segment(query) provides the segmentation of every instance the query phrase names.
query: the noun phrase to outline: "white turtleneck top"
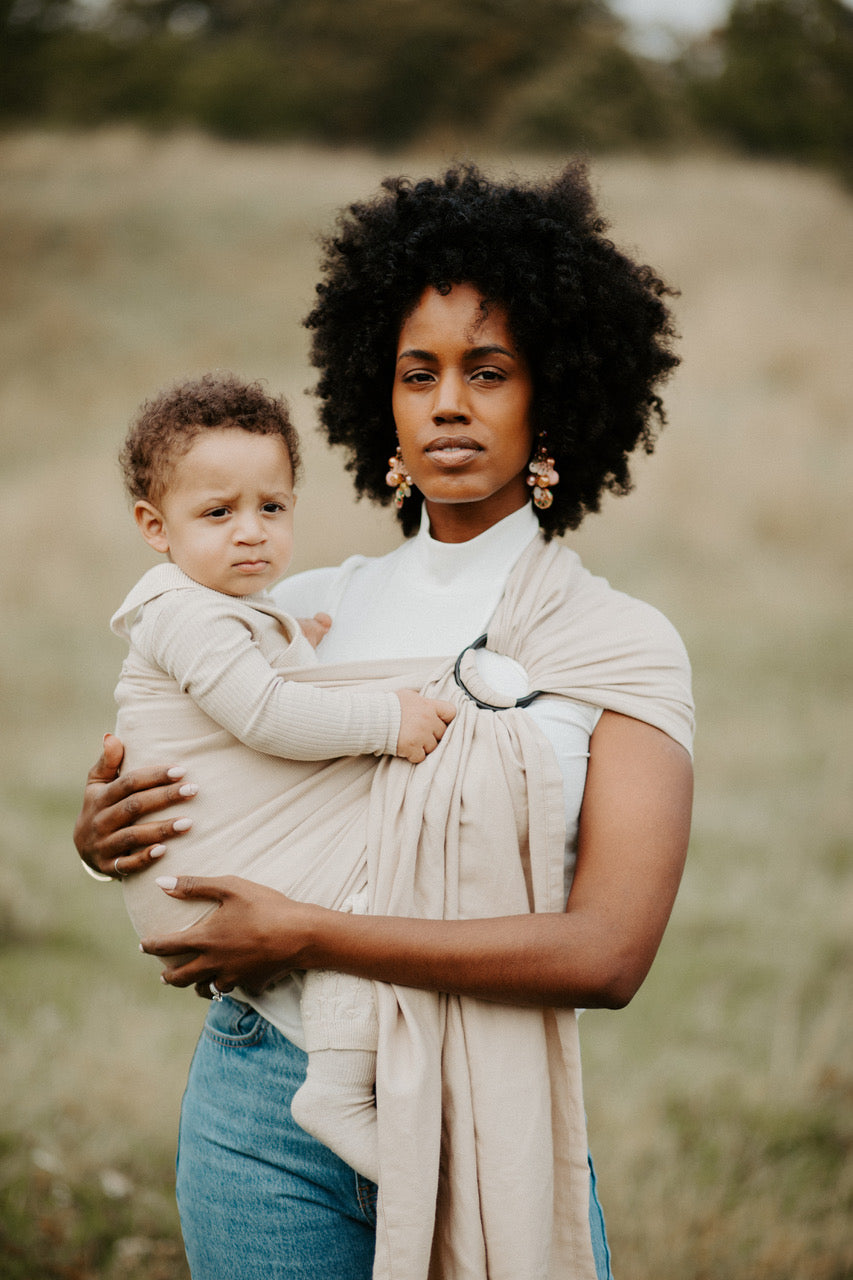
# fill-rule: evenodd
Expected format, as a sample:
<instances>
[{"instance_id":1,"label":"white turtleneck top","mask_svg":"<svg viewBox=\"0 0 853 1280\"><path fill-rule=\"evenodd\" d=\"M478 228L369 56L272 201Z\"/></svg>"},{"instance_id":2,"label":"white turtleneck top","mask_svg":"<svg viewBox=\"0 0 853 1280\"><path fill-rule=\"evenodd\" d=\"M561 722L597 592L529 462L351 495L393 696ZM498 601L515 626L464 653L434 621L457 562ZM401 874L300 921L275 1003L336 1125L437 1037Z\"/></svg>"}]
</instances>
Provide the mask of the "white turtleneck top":
<instances>
[{"instance_id":1,"label":"white turtleneck top","mask_svg":"<svg viewBox=\"0 0 853 1280\"><path fill-rule=\"evenodd\" d=\"M431 538L425 509L419 534L384 557L351 556L338 567L311 570L279 583L271 593L278 606L297 616L309 616L325 610L333 619L332 629L316 649L319 663L455 655L485 632L511 571L540 528L531 507L524 506L477 537L462 543L441 543ZM579 806L585 780L588 739L601 711L585 704L543 696L527 708L553 747L564 778L569 850L573 850ZM530 691L526 673L516 661L481 649L474 654L482 677L499 693L519 697Z\"/></svg>"},{"instance_id":2,"label":"white turtleneck top","mask_svg":"<svg viewBox=\"0 0 853 1280\"><path fill-rule=\"evenodd\" d=\"M310 616L321 610L333 617L332 629L316 649L319 663L455 655L484 633L501 597L510 572L540 528L532 509L526 506L465 543L441 543L431 538L426 515L418 535L383 557L352 556L337 567L310 570L281 582L270 592L276 604L293 616ZM578 818L585 783L590 737L601 711L589 705L544 695L526 709L552 745L563 777L567 832L566 891L570 886L575 856ZM519 698L530 690L525 670L514 660L479 649L475 655L483 679L497 692ZM283 1019L280 1002L274 1020L281 1031L298 1044L304 1045L298 1007L299 983L293 982L292 1017ZM266 1014L263 998L254 1003Z\"/></svg>"}]
</instances>

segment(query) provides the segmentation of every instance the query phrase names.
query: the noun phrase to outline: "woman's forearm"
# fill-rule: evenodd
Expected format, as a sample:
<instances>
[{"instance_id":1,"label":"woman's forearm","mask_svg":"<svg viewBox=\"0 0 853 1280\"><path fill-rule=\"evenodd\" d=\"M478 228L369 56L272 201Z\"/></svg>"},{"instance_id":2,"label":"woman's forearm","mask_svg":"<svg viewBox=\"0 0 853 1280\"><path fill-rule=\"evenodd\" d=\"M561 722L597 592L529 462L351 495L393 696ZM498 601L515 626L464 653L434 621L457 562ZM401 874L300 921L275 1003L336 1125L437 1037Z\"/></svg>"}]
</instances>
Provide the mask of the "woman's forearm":
<instances>
[{"instance_id":1,"label":"woman's forearm","mask_svg":"<svg viewBox=\"0 0 853 1280\"><path fill-rule=\"evenodd\" d=\"M181 934L142 941L142 950L163 957L194 951L193 958L163 974L170 986L206 985L213 979L223 992L238 986L258 993L295 970L331 969L382 982L517 1005L567 1007L623 1007L635 993L650 966L665 920L655 927L618 929L616 922L579 905L563 914L528 914L478 920L453 921L354 915L292 900L274 890L234 877L211 880L169 877L159 881L172 897L216 900L218 909Z\"/></svg>"},{"instance_id":2,"label":"woman's forearm","mask_svg":"<svg viewBox=\"0 0 853 1280\"><path fill-rule=\"evenodd\" d=\"M392 917L358 916L310 908L303 923L305 940L300 951L304 967L334 969L397 985L471 996L506 1004L567 1007L623 1007L637 990L651 962L602 940L600 930L582 913L519 915L486 920L438 921Z\"/></svg>"},{"instance_id":3,"label":"woman's forearm","mask_svg":"<svg viewBox=\"0 0 853 1280\"><path fill-rule=\"evenodd\" d=\"M317 968L336 969L379 981L521 1005L622 1007L634 996L653 961L669 917L682 872L690 827L692 771L688 754L662 732L621 716L604 715L594 735L579 827L577 866L566 912L459 921L438 921L381 916L354 916L291 900L271 889L232 876L210 881L189 877L159 883L172 895L217 901L219 908L190 930L170 938L145 940L144 950L163 956L196 950L195 960L168 974L167 981L179 987L215 979L220 990L260 990L294 970Z\"/></svg>"},{"instance_id":4,"label":"woman's forearm","mask_svg":"<svg viewBox=\"0 0 853 1280\"><path fill-rule=\"evenodd\" d=\"M566 912L456 922L345 915L308 910L303 941L305 967L332 967L377 980L516 1004L622 1008L635 994L651 966L668 921L682 873L689 835L693 772L687 753L662 732L623 716L604 714L594 735L580 820L577 866Z\"/></svg>"}]
</instances>

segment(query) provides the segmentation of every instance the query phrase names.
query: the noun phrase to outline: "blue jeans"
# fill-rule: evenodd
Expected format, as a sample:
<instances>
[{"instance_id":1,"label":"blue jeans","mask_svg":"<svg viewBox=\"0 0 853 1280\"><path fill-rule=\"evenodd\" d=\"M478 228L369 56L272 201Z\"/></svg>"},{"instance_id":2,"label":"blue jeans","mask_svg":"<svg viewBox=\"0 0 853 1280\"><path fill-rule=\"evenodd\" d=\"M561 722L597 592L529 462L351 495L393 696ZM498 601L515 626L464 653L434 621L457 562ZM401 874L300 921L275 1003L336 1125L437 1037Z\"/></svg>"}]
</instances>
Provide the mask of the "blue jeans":
<instances>
[{"instance_id":1,"label":"blue jeans","mask_svg":"<svg viewBox=\"0 0 853 1280\"><path fill-rule=\"evenodd\" d=\"M182 1109L177 1174L177 1195L186 1250L193 1280L370 1280L372 1270L377 1189L293 1122L289 1102L305 1075L306 1055L249 1006L227 998L212 1004L191 1067ZM590 1219L599 1280L611 1280L604 1224L591 1178Z\"/></svg>"}]
</instances>

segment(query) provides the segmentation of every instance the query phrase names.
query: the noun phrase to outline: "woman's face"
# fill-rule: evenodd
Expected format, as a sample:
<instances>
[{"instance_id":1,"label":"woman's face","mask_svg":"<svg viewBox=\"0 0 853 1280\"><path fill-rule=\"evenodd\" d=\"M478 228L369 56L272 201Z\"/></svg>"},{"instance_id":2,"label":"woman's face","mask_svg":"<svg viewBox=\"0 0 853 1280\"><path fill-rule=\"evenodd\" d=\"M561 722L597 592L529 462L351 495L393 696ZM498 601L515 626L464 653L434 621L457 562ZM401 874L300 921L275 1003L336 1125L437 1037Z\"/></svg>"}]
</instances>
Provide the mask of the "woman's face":
<instances>
[{"instance_id":1,"label":"woman's face","mask_svg":"<svg viewBox=\"0 0 853 1280\"><path fill-rule=\"evenodd\" d=\"M466 541L530 501L525 471L532 451L531 407L534 389L527 360L511 334L505 309L497 305L481 312L482 295L471 285L459 284L443 295L428 287L400 330L392 398L392 407L404 464L427 504L433 537L441 541Z\"/></svg>"}]
</instances>

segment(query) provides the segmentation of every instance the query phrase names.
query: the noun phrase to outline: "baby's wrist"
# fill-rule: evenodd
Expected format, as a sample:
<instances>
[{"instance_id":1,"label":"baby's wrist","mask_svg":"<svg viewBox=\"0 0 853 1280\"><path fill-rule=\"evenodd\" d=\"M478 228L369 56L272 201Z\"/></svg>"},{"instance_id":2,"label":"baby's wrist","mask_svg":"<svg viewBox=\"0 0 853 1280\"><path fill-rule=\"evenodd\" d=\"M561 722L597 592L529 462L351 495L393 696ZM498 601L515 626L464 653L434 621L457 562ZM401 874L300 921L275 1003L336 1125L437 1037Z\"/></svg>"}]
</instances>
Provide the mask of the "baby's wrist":
<instances>
[{"instance_id":1,"label":"baby's wrist","mask_svg":"<svg viewBox=\"0 0 853 1280\"><path fill-rule=\"evenodd\" d=\"M382 754L397 755L399 751L400 737L402 729L403 713L403 700L401 696L402 691L395 690L389 700L388 730Z\"/></svg>"}]
</instances>

